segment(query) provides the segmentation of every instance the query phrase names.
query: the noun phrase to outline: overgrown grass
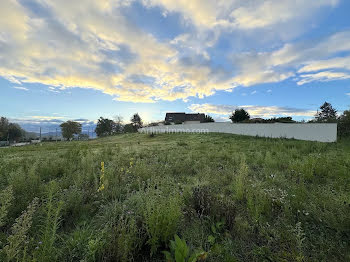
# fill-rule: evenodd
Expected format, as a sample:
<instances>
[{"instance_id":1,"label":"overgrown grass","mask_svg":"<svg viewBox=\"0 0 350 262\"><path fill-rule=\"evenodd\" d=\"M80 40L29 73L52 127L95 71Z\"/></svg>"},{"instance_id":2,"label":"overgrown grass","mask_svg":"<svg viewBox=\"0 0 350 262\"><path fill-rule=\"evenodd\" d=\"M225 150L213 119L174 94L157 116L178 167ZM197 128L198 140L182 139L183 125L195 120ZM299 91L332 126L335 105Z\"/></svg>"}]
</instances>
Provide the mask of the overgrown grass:
<instances>
[{"instance_id":1,"label":"overgrown grass","mask_svg":"<svg viewBox=\"0 0 350 262\"><path fill-rule=\"evenodd\" d=\"M164 251L175 252L169 246L175 235L181 237L182 251L203 254L197 258L208 261L350 261L350 140L344 140L334 143L323 143L278 139L269 139L220 134L167 134L151 136L139 134L128 134L82 142L64 142L5 149L0 149L0 261L165 261Z\"/></svg>"}]
</instances>

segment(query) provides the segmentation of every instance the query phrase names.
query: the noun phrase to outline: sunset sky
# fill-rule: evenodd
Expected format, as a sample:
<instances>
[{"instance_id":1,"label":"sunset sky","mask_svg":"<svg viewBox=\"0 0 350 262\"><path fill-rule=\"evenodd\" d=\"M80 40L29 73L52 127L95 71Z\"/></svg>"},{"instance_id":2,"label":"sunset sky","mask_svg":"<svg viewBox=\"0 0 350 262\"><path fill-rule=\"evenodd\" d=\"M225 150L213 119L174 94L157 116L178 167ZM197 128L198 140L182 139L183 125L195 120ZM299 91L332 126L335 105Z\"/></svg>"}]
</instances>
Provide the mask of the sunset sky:
<instances>
[{"instance_id":1,"label":"sunset sky","mask_svg":"<svg viewBox=\"0 0 350 262\"><path fill-rule=\"evenodd\" d=\"M228 121L228 116L236 107L243 107L254 117L292 116L298 120L310 118L324 101L328 101L340 112L350 107L350 1L345 0L116 0L0 0L0 114L23 125L27 130L36 131L40 125L44 128L54 127L67 120L78 120L87 126L101 116L111 118L116 115L121 115L127 123L133 113L138 112L146 122L163 120L166 112L201 112L211 114L217 121Z\"/></svg>"}]
</instances>

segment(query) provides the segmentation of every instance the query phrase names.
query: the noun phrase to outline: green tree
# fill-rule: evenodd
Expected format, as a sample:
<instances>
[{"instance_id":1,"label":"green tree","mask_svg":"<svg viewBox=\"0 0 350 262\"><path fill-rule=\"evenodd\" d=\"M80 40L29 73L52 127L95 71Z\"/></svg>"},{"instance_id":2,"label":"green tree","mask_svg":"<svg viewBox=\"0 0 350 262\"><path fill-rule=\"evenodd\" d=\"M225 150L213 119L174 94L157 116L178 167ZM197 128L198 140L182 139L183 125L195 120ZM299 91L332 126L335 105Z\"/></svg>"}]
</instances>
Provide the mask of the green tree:
<instances>
[{"instance_id":1,"label":"green tree","mask_svg":"<svg viewBox=\"0 0 350 262\"><path fill-rule=\"evenodd\" d=\"M7 118L3 117L1 117L0 120L0 140L7 140L8 136L8 134L9 122Z\"/></svg>"},{"instance_id":2,"label":"green tree","mask_svg":"<svg viewBox=\"0 0 350 262\"><path fill-rule=\"evenodd\" d=\"M0 120L0 141L7 141L5 140L14 141L18 141L22 138L25 137L25 132L19 125L14 123L10 123L7 118L3 117L1 117Z\"/></svg>"},{"instance_id":3,"label":"green tree","mask_svg":"<svg viewBox=\"0 0 350 262\"><path fill-rule=\"evenodd\" d=\"M80 134L82 130L82 126L80 123L72 121L68 121L66 122L65 122L60 125L62 133L62 136L68 140L73 138L74 134Z\"/></svg>"},{"instance_id":4,"label":"green tree","mask_svg":"<svg viewBox=\"0 0 350 262\"><path fill-rule=\"evenodd\" d=\"M136 130L140 128L142 128L143 124L142 120L138 113L135 113L132 117L130 121L131 121L132 124Z\"/></svg>"},{"instance_id":5,"label":"green tree","mask_svg":"<svg viewBox=\"0 0 350 262\"><path fill-rule=\"evenodd\" d=\"M343 137L348 136L350 136L350 110L345 110L341 116L339 117L338 126L338 134Z\"/></svg>"},{"instance_id":6,"label":"green tree","mask_svg":"<svg viewBox=\"0 0 350 262\"><path fill-rule=\"evenodd\" d=\"M23 136L24 138L25 132L18 124L10 123L8 126L8 137L10 141L19 141Z\"/></svg>"},{"instance_id":7,"label":"green tree","mask_svg":"<svg viewBox=\"0 0 350 262\"><path fill-rule=\"evenodd\" d=\"M210 122L215 122L215 121L211 116L207 115L206 114L203 122L205 123Z\"/></svg>"},{"instance_id":8,"label":"green tree","mask_svg":"<svg viewBox=\"0 0 350 262\"><path fill-rule=\"evenodd\" d=\"M123 127L125 128L123 129L125 133L132 133L137 132L137 131L136 127L132 124L130 123L131 124L127 124Z\"/></svg>"},{"instance_id":9,"label":"green tree","mask_svg":"<svg viewBox=\"0 0 350 262\"><path fill-rule=\"evenodd\" d=\"M320 107L320 111L318 111L315 117L316 122L336 122L337 118L337 110L334 109L330 103L326 102L324 102L324 104Z\"/></svg>"},{"instance_id":10,"label":"green tree","mask_svg":"<svg viewBox=\"0 0 350 262\"><path fill-rule=\"evenodd\" d=\"M250 118L250 116L248 112L242 108L240 109L236 109L234 113L233 111L231 115L229 118L232 122L236 123L237 122L241 122L247 120L251 119Z\"/></svg>"},{"instance_id":11,"label":"green tree","mask_svg":"<svg viewBox=\"0 0 350 262\"><path fill-rule=\"evenodd\" d=\"M100 117L98 120L97 125L95 131L97 135L97 136L101 137L111 135L114 133L115 124L114 121L106 118Z\"/></svg>"}]
</instances>

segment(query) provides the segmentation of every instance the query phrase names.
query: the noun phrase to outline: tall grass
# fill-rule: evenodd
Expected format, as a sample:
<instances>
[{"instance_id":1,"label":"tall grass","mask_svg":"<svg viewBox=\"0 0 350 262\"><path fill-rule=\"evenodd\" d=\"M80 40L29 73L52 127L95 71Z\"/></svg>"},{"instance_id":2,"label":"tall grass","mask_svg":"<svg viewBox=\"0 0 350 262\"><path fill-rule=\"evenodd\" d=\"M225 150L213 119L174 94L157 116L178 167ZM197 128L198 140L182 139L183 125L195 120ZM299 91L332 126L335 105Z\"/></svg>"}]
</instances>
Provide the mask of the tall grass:
<instances>
[{"instance_id":1,"label":"tall grass","mask_svg":"<svg viewBox=\"0 0 350 262\"><path fill-rule=\"evenodd\" d=\"M137 134L129 134L82 142L50 143L19 148L2 149L0 153L0 261L164 261L163 251L175 258L176 250L169 245L176 234L191 252L203 254L195 259L209 261L346 261L350 259L350 143L346 140L330 144L292 140L245 137L222 134L167 134L151 136Z\"/></svg>"}]
</instances>

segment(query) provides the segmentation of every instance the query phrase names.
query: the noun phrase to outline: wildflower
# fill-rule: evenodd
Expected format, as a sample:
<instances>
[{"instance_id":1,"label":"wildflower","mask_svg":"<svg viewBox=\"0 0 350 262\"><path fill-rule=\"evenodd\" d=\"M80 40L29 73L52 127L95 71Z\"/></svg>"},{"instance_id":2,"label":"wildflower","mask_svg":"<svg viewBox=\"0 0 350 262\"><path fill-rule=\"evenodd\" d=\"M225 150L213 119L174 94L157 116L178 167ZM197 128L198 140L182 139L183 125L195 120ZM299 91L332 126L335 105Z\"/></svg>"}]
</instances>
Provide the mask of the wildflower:
<instances>
[{"instance_id":1,"label":"wildflower","mask_svg":"<svg viewBox=\"0 0 350 262\"><path fill-rule=\"evenodd\" d=\"M98 192L102 191L105 187L104 184L104 173L105 169L104 166L104 162L101 162L101 172L100 181L100 185L98 189Z\"/></svg>"}]
</instances>

